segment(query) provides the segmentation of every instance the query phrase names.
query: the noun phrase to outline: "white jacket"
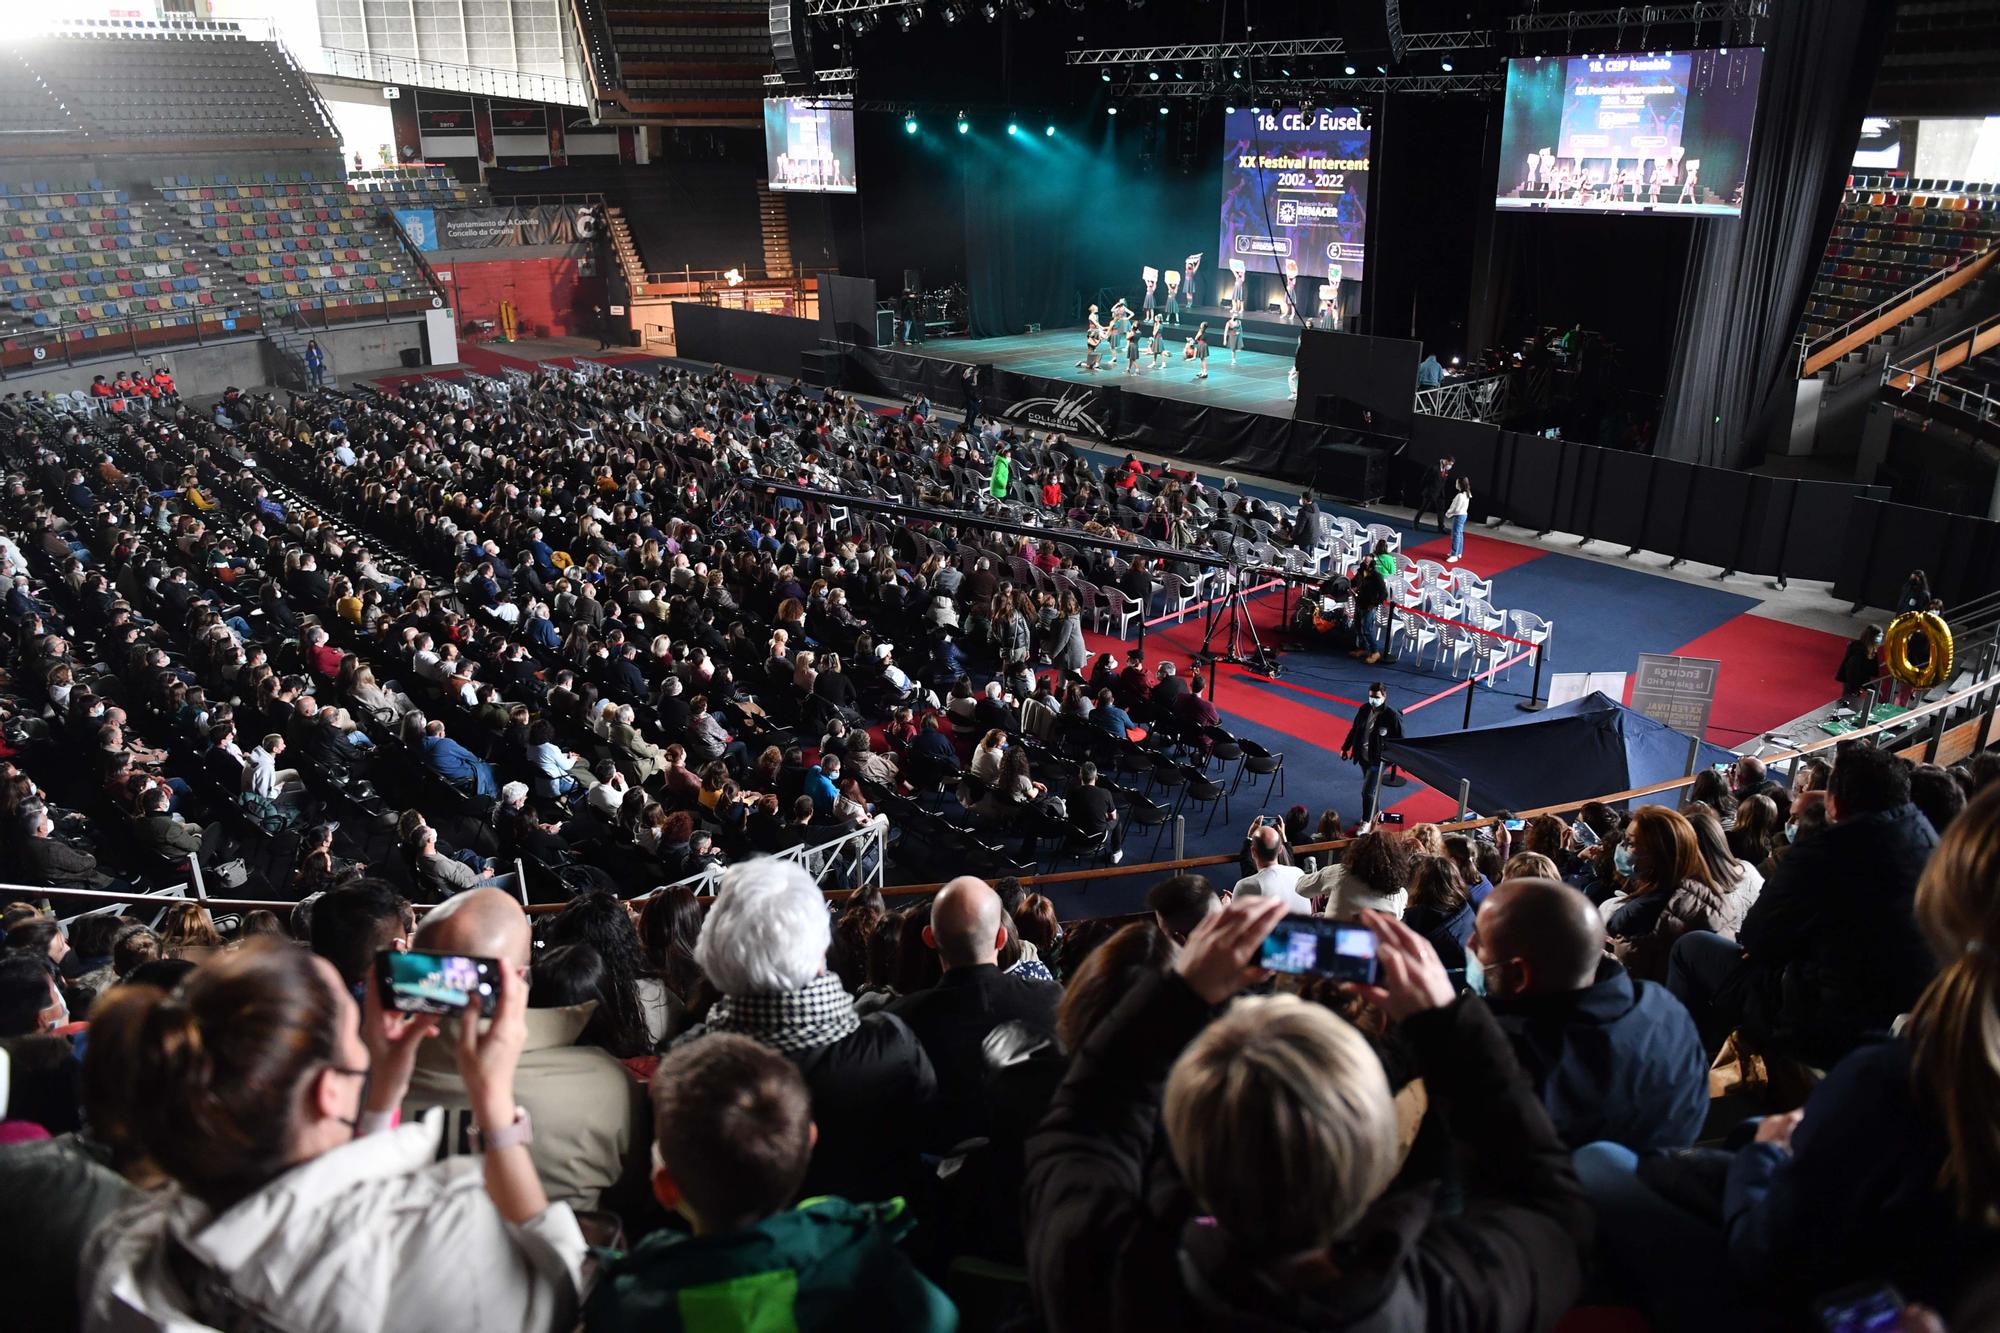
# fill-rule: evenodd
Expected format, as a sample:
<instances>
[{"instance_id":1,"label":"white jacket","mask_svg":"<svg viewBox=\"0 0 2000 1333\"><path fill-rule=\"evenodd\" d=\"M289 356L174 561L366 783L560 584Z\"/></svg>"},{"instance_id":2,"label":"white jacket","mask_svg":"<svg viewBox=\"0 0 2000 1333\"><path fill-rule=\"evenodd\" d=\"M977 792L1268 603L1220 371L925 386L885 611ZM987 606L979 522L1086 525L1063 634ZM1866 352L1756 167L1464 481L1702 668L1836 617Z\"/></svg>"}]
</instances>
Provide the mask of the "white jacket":
<instances>
[{"instance_id":1,"label":"white jacket","mask_svg":"<svg viewBox=\"0 0 2000 1333\"><path fill-rule=\"evenodd\" d=\"M215 1326L202 1322L167 1261L171 1234L212 1271L226 1276L231 1293L284 1333L358 1333L408 1329L557 1330L571 1327L581 1297L586 1244L569 1206L557 1203L520 1227L505 1222L486 1193L479 1158L434 1160L441 1116L355 1140L288 1172L219 1215L173 1186L110 1216L89 1238L83 1266L83 1326L90 1333L201 1333Z\"/></svg>"}]
</instances>

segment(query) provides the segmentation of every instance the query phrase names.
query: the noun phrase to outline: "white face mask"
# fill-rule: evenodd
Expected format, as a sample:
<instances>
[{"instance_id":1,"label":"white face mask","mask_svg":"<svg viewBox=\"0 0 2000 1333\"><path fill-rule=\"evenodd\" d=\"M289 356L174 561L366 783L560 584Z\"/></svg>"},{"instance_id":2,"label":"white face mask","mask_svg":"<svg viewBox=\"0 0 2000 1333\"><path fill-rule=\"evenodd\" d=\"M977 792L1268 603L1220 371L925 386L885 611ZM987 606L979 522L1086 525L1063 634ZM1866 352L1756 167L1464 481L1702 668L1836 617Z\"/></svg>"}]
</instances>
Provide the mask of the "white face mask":
<instances>
[{"instance_id":1,"label":"white face mask","mask_svg":"<svg viewBox=\"0 0 2000 1333\"><path fill-rule=\"evenodd\" d=\"M1369 704L1373 707L1382 707L1386 702L1386 696L1372 695L1369 698Z\"/></svg>"}]
</instances>

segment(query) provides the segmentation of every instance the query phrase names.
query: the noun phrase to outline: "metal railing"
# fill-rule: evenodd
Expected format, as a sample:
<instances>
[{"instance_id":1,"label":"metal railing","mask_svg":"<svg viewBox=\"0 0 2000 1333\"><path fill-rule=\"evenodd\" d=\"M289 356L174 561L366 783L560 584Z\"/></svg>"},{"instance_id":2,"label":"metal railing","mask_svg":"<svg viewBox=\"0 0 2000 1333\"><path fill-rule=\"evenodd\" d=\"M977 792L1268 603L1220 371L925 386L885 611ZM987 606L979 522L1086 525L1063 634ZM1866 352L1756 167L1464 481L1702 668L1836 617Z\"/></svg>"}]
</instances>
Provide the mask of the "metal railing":
<instances>
[{"instance_id":1,"label":"metal railing","mask_svg":"<svg viewBox=\"0 0 2000 1333\"><path fill-rule=\"evenodd\" d=\"M1502 422L1508 409L1511 391L1511 375L1503 373L1448 382L1435 388L1419 389L1416 395L1416 410L1419 414L1491 423Z\"/></svg>"},{"instance_id":2,"label":"metal railing","mask_svg":"<svg viewBox=\"0 0 2000 1333\"><path fill-rule=\"evenodd\" d=\"M0 338L0 380L41 372L55 367L79 365L111 359L134 359L171 352L181 348L225 342L256 335L264 325L261 314L247 307L206 307L213 314L193 317L188 323L145 329L137 326L156 315L123 317L96 321L87 326L57 326L46 329L30 328ZM94 331L87 337L80 331L86 327Z\"/></svg>"},{"instance_id":3,"label":"metal railing","mask_svg":"<svg viewBox=\"0 0 2000 1333\"><path fill-rule=\"evenodd\" d=\"M2000 399L1975 386L1946 379L1947 374L2000 345L2000 314L1985 319L1904 359L1885 364L1881 377L1882 389L1896 391L1904 404L1913 399L1931 407L1941 406L1962 413L1981 425L2000 421Z\"/></svg>"},{"instance_id":4,"label":"metal railing","mask_svg":"<svg viewBox=\"0 0 2000 1333\"><path fill-rule=\"evenodd\" d=\"M462 64L393 54L324 47L320 51L323 74L375 83L408 85L569 106L588 108L594 104L584 81L569 77Z\"/></svg>"},{"instance_id":5,"label":"metal railing","mask_svg":"<svg viewBox=\"0 0 2000 1333\"><path fill-rule=\"evenodd\" d=\"M1894 308L1919 300L1929 289L1956 277L1969 265L1988 263L1997 246L1990 245L1983 250L1961 256L1945 267L1933 271L1921 279L1815 339L1808 339L1802 331L1797 340L1797 374L1802 379L1808 374L1807 366L1837 344L1855 335L1868 324L1881 318ZM1935 303L1931 300L1908 312L1906 319ZM1936 300L1950 294L1946 292L1937 294Z\"/></svg>"}]
</instances>

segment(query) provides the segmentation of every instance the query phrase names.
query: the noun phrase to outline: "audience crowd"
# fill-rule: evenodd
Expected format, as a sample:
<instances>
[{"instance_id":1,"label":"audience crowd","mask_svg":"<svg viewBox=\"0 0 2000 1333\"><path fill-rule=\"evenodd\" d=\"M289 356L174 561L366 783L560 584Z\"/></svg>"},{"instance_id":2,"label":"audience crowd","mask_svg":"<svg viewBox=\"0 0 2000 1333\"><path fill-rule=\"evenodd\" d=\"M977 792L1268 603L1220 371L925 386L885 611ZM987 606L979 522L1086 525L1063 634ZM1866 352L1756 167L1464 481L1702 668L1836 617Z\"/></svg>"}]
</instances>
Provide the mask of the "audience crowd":
<instances>
[{"instance_id":1,"label":"audience crowd","mask_svg":"<svg viewBox=\"0 0 2000 1333\"><path fill-rule=\"evenodd\" d=\"M1119 779L1167 765L1182 784L1253 756L1218 727L1198 668L1092 654L1083 623L1185 593L1214 539L1313 551L1316 522L1133 463L1101 471L1064 448L726 376L544 377L501 398L432 387L141 415L90 431L25 410L0 414L9 542L0 811L27 881L119 893L103 910L7 904L0 967L0 1171L24 1328L623 1328L1547 1329L1576 1306L1635 1306L1658 1330L1811 1328L1826 1302L1909 1301L1908 1328L2000 1324L2000 752L1938 769L1854 741L1779 778L1754 758L1691 785L1682 801L1459 829L1368 826L1319 867L1293 849L1345 831L1301 806L1249 826L1239 874L1164 878L1136 917L1068 922L1019 880L1045 844L1112 860L1161 807ZM401 1013L377 981L384 957L404 951L491 959L496 993L486 1018ZM1267 972L1265 941L1290 912L1364 928L1377 954L1372 982ZM998 517L1159 543L1157 560L1025 536L996 552L974 539ZM147 898L191 858L265 911ZM794 485L907 501L937 517L890 526L795 495ZM884 861L949 882L917 899L873 889Z\"/></svg>"}]
</instances>

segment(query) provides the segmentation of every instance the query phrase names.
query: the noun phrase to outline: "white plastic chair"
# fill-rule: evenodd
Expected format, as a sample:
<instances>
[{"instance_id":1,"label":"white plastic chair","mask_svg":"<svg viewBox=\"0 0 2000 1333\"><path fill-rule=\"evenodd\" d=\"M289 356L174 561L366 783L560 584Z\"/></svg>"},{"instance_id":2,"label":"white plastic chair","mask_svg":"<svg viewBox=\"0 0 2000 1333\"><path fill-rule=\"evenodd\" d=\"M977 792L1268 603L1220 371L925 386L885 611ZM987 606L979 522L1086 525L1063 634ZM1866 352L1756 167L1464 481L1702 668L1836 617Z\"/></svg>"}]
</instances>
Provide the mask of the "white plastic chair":
<instances>
[{"instance_id":1,"label":"white plastic chair","mask_svg":"<svg viewBox=\"0 0 2000 1333\"><path fill-rule=\"evenodd\" d=\"M1106 584L1097 586L1097 593L1103 600L1103 614L1106 622L1114 616L1118 621L1118 637L1123 639L1128 636L1131 624L1144 617L1145 609L1137 599L1133 598L1114 585Z\"/></svg>"},{"instance_id":2,"label":"white plastic chair","mask_svg":"<svg viewBox=\"0 0 2000 1333\"><path fill-rule=\"evenodd\" d=\"M1184 618L1195 599L1195 589L1179 575L1170 573L1162 576L1161 583L1169 610L1177 621Z\"/></svg>"},{"instance_id":3,"label":"white plastic chair","mask_svg":"<svg viewBox=\"0 0 2000 1333\"><path fill-rule=\"evenodd\" d=\"M1449 569L1446 576L1460 598L1475 598L1483 602L1490 602L1492 597L1492 579L1483 579L1465 566L1461 565Z\"/></svg>"},{"instance_id":4,"label":"white plastic chair","mask_svg":"<svg viewBox=\"0 0 2000 1333\"><path fill-rule=\"evenodd\" d=\"M1537 646L1545 655L1552 637L1553 620L1546 620L1534 613L1516 610L1508 613L1506 632L1515 638ZM1515 652L1523 651L1517 645L1506 645ZM1512 666L1507 668L1507 674L1511 674Z\"/></svg>"},{"instance_id":5,"label":"white plastic chair","mask_svg":"<svg viewBox=\"0 0 2000 1333\"><path fill-rule=\"evenodd\" d=\"M1464 602L1464 613L1462 617L1468 624L1489 631L1502 629L1506 622L1506 615L1478 597L1467 597Z\"/></svg>"},{"instance_id":6,"label":"white plastic chair","mask_svg":"<svg viewBox=\"0 0 2000 1333\"><path fill-rule=\"evenodd\" d=\"M1410 649L1421 670L1424 649L1438 647L1442 629L1446 627L1440 622L1421 615L1401 614L1397 621L1398 636Z\"/></svg>"},{"instance_id":7,"label":"white plastic chair","mask_svg":"<svg viewBox=\"0 0 2000 1333\"><path fill-rule=\"evenodd\" d=\"M1389 552L1400 553L1402 546L1402 535L1395 529L1385 524L1370 524L1363 530L1368 547L1372 551L1377 542L1387 542Z\"/></svg>"}]
</instances>

